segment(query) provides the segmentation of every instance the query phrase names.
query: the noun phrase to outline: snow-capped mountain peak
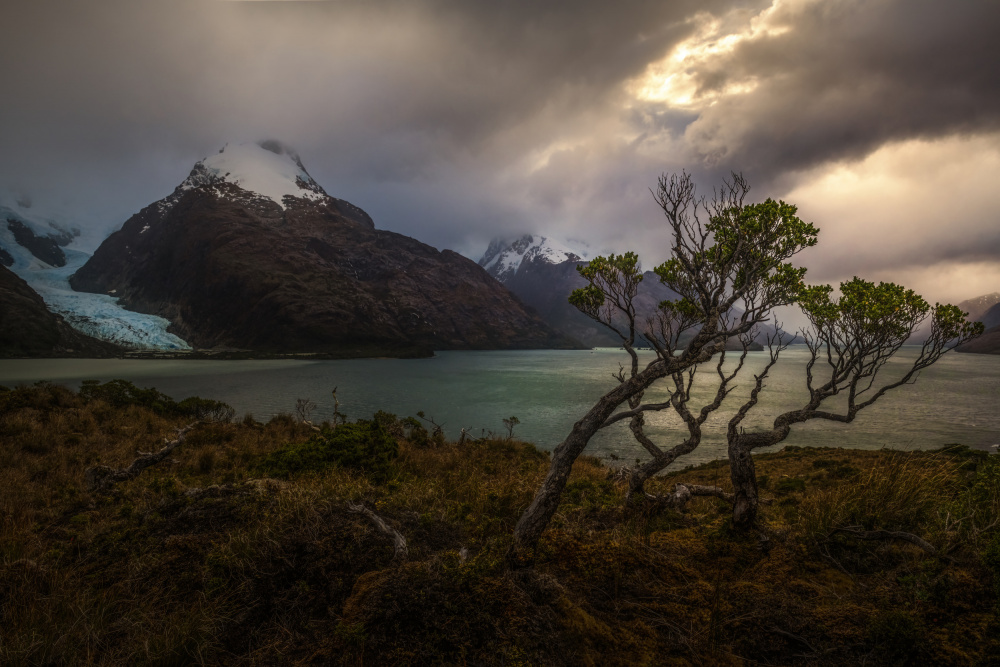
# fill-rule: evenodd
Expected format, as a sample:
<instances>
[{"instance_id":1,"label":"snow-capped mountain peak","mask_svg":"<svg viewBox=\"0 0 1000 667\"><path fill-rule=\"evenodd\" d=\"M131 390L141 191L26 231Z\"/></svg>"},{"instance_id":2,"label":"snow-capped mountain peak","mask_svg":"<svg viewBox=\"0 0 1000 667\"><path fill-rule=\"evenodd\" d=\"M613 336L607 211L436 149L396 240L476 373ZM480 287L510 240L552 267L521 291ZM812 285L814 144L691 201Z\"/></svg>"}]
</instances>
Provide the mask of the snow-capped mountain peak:
<instances>
[{"instance_id":1,"label":"snow-capped mountain peak","mask_svg":"<svg viewBox=\"0 0 1000 667\"><path fill-rule=\"evenodd\" d=\"M544 236L527 234L511 242L496 238L492 241L479 263L488 273L501 282L505 282L511 277L515 275L524 263L539 262L551 264L558 264L568 261L580 261L585 258L587 253L575 251L564 244Z\"/></svg>"},{"instance_id":2,"label":"snow-capped mountain peak","mask_svg":"<svg viewBox=\"0 0 1000 667\"><path fill-rule=\"evenodd\" d=\"M219 152L196 163L190 174L178 188L178 195L189 189L225 182L235 185L245 191L265 197L286 208L285 196L321 202L328 195L308 173L295 152L275 141L267 141L259 143L226 144Z\"/></svg>"}]
</instances>

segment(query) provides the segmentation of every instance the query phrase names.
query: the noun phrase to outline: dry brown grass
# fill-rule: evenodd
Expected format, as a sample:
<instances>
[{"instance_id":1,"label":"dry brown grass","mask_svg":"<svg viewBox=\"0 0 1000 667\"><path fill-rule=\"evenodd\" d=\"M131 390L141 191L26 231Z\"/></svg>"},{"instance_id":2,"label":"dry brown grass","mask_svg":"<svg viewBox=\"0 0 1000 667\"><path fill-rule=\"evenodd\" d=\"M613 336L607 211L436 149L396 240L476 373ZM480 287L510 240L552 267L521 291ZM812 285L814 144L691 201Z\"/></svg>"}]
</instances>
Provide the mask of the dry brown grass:
<instances>
[{"instance_id":1,"label":"dry brown grass","mask_svg":"<svg viewBox=\"0 0 1000 667\"><path fill-rule=\"evenodd\" d=\"M768 541L730 533L727 506L716 498L696 498L684 515L652 505L623 507L624 487L609 480L604 463L585 457L578 462L532 573L509 573L503 559L512 528L548 468L548 456L525 443L496 440L418 448L404 439L388 476L375 479L358 470L334 467L281 480L259 481L258 461L271 452L308 438L312 430L289 418L198 425L173 458L103 495L84 489L84 469L97 463L119 466L159 445L187 420L162 417L142 407L118 408L46 385L0 397L0 616L0 664L278 663L343 664L746 664L901 664L911 660L947 664L986 664L1000 656L1000 627L988 550L998 539L988 520L997 515L1000 487L981 460L965 452L936 454L794 449L757 458L763 493L776 501L763 510ZM904 543L863 543L829 535L839 524L917 532L955 559L947 563ZM362 516L346 511L347 501L367 503L408 538L410 562L394 564L390 542ZM725 463L714 463L649 482L653 492L683 481L729 486Z\"/></svg>"}]
</instances>

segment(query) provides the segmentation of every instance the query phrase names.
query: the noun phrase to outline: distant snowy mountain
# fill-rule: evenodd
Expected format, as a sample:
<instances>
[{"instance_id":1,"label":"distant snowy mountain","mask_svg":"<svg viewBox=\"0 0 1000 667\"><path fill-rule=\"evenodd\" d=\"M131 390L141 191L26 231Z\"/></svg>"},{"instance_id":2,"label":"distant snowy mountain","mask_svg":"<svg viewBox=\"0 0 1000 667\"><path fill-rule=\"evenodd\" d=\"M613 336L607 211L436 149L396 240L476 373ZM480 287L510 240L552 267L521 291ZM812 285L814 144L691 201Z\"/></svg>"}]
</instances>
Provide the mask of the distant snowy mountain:
<instances>
[{"instance_id":1,"label":"distant snowy mountain","mask_svg":"<svg viewBox=\"0 0 1000 667\"><path fill-rule=\"evenodd\" d=\"M589 252L575 249L536 234L527 234L511 242L494 239L479 262L487 271L528 305L535 309L551 327L590 346L619 346L621 342L618 336L582 313L567 301L573 290L584 286L588 283L577 271L578 266L587 263ZM678 299L677 294L664 285L653 271L645 271L634 301L639 326L644 328L647 318L654 316L661 301ZM775 331L772 325L763 323L753 349L758 349L767 336ZM573 241L577 248L586 246L583 242ZM734 338L729 344L734 350L738 344ZM801 338L794 336L791 342L801 342Z\"/></svg>"},{"instance_id":2,"label":"distant snowy mountain","mask_svg":"<svg viewBox=\"0 0 1000 667\"><path fill-rule=\"evenodd\" d=\"M42 213L26 198L0 194L0 264L7 267L39 294L51 311L60 315L75 329L93 337L134 349L189 349L188 343L165 330L170 323L163 318L129 311L118 305L118 299L112 295L75 292L69 285L68 278L89 259L90 254L80 249L81 233L77 227L50 214Z\"/></svg>"},{"instance_id":3,"label":"distant snowy mountain","mask_svg":"<svg viewBox=\"0 0 1000 667\"><path fill-rule=\"evenodd\" d=\"M621 341L607 329L594 321L569 304L568 298L572 291L587 284L577 271L577 266L586 263L589 250L584 243L575 242L576 249L539 234L527 234L513 241L493 240L479 263L491 275L513 292L525 303L535 309L550 326L590 347L621 345ZM643 313L652 312L660 301L676 297L651 274L641 285L637 304Z\"/></svg>"},{"instance_id":4,"label":"distant snowy mountain","mask_svg":"<svg viewBox=\"0 0 1000 667\"><path fill-rule=\"evenodd\" d=\"M197 348L221 348L282 353L315 352L345 356L422 356L439 349L490 349L574 347L579 344L555 333L533 312L468 259L448 250L440 251L411 238L375 228L373 220L359 207L328 195L308 173L296 153L276 142L228 144L218 153L199 161L172 194L141 209L108 237L69 282L76 289L119 296L126 306L169 319L175 332Z\"/></svg>"},{"instance_id":5,"label":"distant snowy mountain","mask_svg":"<svg viewBox=\"0 0 1000 667\"><path fill-rule=\"evenodd\" d=\"M588 253L572 249L561 243L540 235L526 234L513 241L505 241L499 238L492 241L479 263L491 275L504 284L517 273L522 264L536 262L555 265L568 261L578 261L585 260Z\"/></svg>"},{"instance_id":6,"label":"distant snowy mountain","mask_svg":"<svg viewBox=\"0 0 1000 667\"><path fill-rule=\"evenodd\" d=\"M996 319L1000 313L997 309L1000 305L1000 292L996 292L976 297L962 302L957 305L961 310L968 313L968 321L983 321L987 328L1000 324L1000 319ZM991 316L987 316L988 312Z\"/></svg>"}]
</instances>

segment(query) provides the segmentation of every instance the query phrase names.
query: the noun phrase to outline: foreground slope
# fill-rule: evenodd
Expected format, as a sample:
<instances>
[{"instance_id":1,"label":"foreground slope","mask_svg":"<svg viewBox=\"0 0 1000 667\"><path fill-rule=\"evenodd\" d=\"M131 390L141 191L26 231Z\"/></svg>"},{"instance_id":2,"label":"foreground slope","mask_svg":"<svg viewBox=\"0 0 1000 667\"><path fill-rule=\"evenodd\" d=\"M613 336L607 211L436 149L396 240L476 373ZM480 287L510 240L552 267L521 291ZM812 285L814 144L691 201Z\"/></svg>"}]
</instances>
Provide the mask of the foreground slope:
<instances>
[{"instance_id":1,"label":"foreground slope","mask_svg":"<svg viewBox=\"0 0 1000 667\"><path fill-rule=\"evenodd\" d=\"M473 262L449 250L442 251L400 234L375 229L370 216L352 204L329 196L305 170L297 156L275 142L231 146L196 165L187 179L168 197L143 209L109 237L70 281L76 290L115 293L128 308L169 318L172 331L196 347L247 349L274 352L328 352L349 355L423 355L434 349L481 349L574 347L576 343L552 331L544 322Z\"/></svg>"},{"instance_id":2,"label":"foreground slope","mask_svg":"<svg viewBox=\"0 0 1000 667\"><path fill-rule=\"evenodd\" d=\"M0 664L453 665L996 665L1000 659L1000 534L993 524L1000 509L1000 457L958 447L938 453L790 447L756 457L765 505L759 532L740 534L729 529L729 505L717 497L697 497L683 514L650 499L626 506L624 476L589 456L577 461L552 526L542 539L534 570L506 571L503 564L512 526L549 468L548 456L530 445L501 438L436 443L426 431L383 413L375 426L351 423L320 434L284 414L268 422L202 423L162 462L102 493L88 488L85 470L96 463L120 467L136 458L136 450L155 451L195 418L200 400L175 403L156 393L110 383L77 394L49 384L0 393L0 506L6 509L0 540ZM723 460L650 481L649 493L671 493L676 482L729 486L728 465ZM918 535L936 550L936 556L903 539L858 539L856 527ZM359 503L405 539L409 551L403 556ZM360 431L374 438L337 448Z\"/></svg>"},{"instance_id":3,"label":"foreground slope","mask_svg":"<svg viewBox=\"0 0 1000 667\"><path fill-rule=\"evenodd\" d=\"M71 328L61 316L50 312L42 298L26 282L4 266L0 266L0 358L52 356L61 357L81 357L100 358L118 356L122 351L118 346L92 338Z\"/></svg>"}]
</instances>

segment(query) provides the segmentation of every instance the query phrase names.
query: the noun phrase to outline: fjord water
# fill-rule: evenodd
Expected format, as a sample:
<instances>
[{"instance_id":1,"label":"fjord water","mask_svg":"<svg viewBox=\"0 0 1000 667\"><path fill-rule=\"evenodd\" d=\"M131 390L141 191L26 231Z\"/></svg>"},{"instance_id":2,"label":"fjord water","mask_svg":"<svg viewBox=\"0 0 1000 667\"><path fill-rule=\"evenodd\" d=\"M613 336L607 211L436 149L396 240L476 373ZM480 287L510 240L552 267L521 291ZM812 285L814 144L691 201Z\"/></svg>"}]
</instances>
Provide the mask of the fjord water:
<instances>
[{"instance_id":1,"label":"fjord water","mask_svg":"<svg viewBox=\"0 0 1000 667\"><path fill-rule=\"evenodd\" d=\"M296 398L307 398L317 403L313 421L332 418L334 406L331 390L336 387L341 411L351 418L367 418L380 409L406 416L422 411L444 427L447 435L456 439L463 427L477 437L484 432L504 432L503 419L515 415L520 421L513 434L546 449L554 448L598 398L618 382L611 375L629 359L621 350L601 349L590 351L513 351L441 352L429 359L371 359L324 361L267 360L235 361L181 360L0 360L0 385L12 386L46 380L76 388L84 379L127 379L142 387L154 387L178 400L194 395L226 401L241 415L248 412L261 420L282 412L294 413ZM1000 441L1000 356L949 353L912 384L894 389L849 425L818 420L795 426L785 445L913 449L929 449L956 442L983 449ZM782 354L758 405L744 426L749 430L766 426L779 411L796 408L804 402L806 347L794 345ZM707 422L701 447L675 464L683 466L725 456L725 424L749 392L754 376L767 362L766 352L752 352L727 402ZM613 455L627 462L644 455L623 422L601 432L588 447L588 453L605 457ZM672 410L647 417L647 432L659 443L672 447L687 436ZM714 395L715 364L701 368L692 395L691 408L696 411ZM883 383L900 376L917 353L917 348L906 348L883 371ZM667 394L662 390L648 394L646 400L663 400ZM730 368L735 359L731 354L725 365ZM829 409L840 405L830 400Z\"/></svg>"}]
</instances>

